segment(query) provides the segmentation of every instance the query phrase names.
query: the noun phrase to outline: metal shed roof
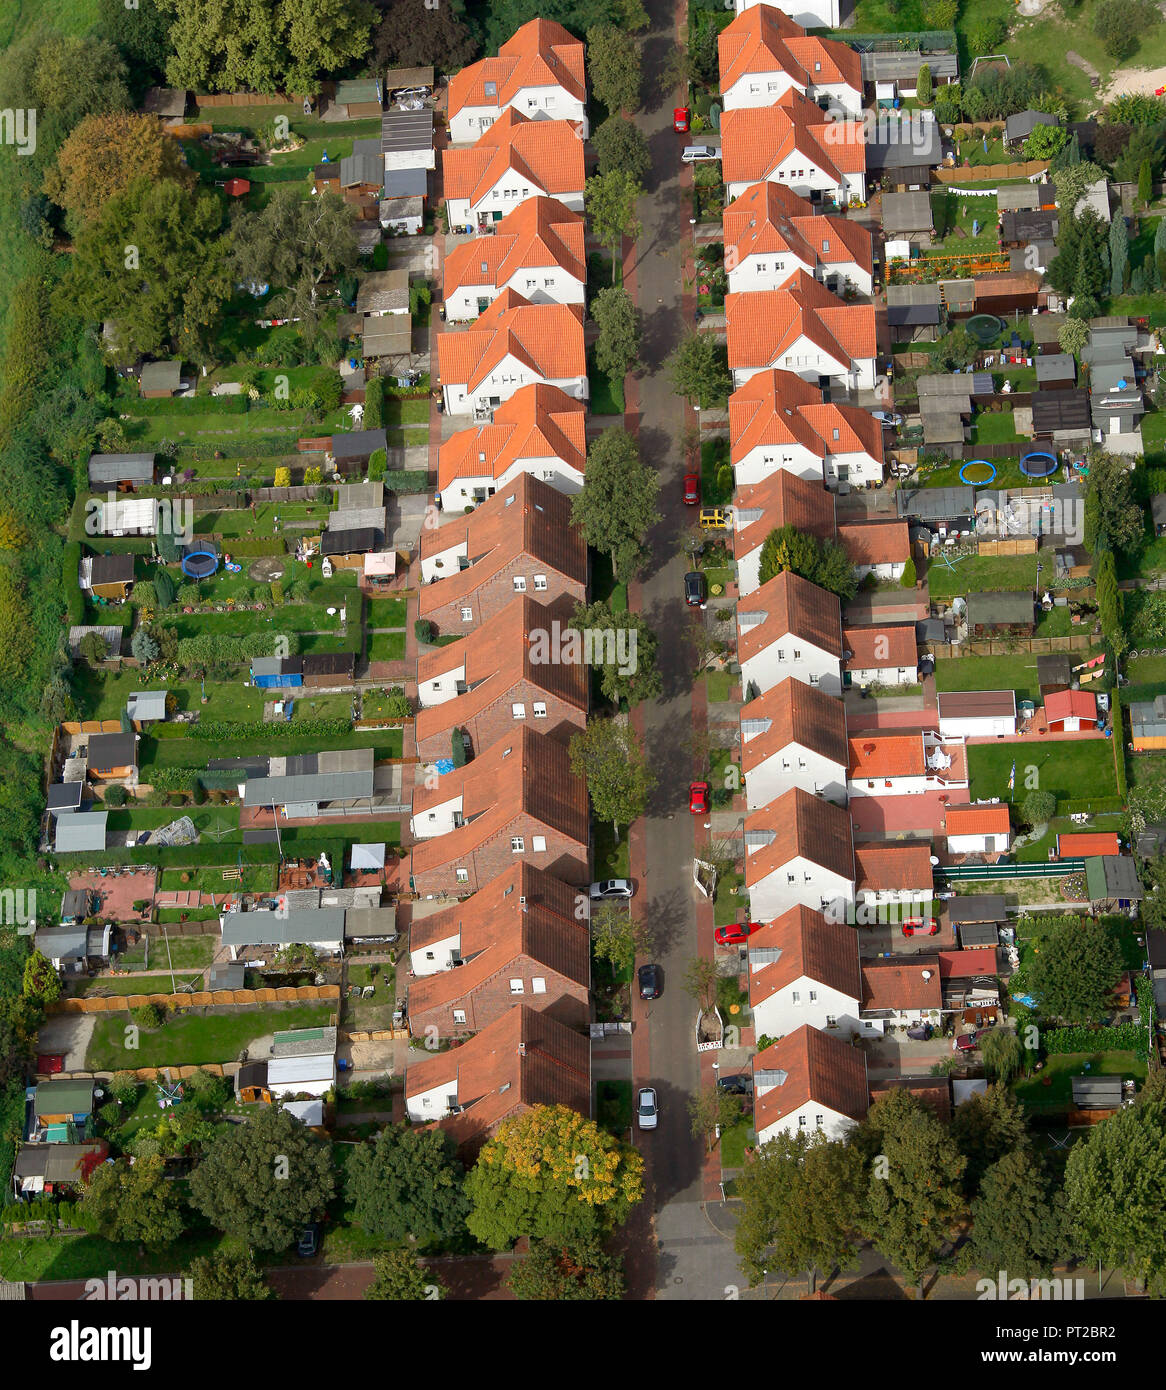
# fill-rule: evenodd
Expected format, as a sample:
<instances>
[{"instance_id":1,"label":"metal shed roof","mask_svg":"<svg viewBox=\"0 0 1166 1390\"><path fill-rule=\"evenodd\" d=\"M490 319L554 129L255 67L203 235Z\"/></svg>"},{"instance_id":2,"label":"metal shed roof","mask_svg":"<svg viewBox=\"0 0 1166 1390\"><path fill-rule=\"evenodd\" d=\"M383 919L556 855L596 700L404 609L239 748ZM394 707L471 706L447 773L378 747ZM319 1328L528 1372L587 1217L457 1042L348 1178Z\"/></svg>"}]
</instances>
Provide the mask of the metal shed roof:
<instances>
[{"instance_id":1,"label":"metal shed roof","mask_svg":"<svg viewBox=\"0 0 1166 1390\"><path fill-rule=\"evenodd\" d=\"M389 170L384 173L383 190L385 199L424 197L428 194L428 172L424 167L411 169Z\"/></svg>"},{"instance_id":2,"label":"metal shed roof","mask_svg":"<svg viewBox=\"0 0 1166 1390\"><path fill-rule=\"evenodd\" d=\"M959 926L959 944L964 949L995 948L999 945L999 931L995 922L967 922Z\"/></svg>"},{"instance_id":3,"label":"metal shed roof","mask_svg":"<svg viewBox=\"0 0 1166 1390\"><path fill-rule=\"evenodd\" d=\"M52 784L47 789L47 809L54 813L78 811L82 803L84 784L79 781L75 782Z\"/></svg>"},{"instance_id":4,"label":"metal shed roof","mask_svg":"<svg viewBox=\"0 0 1166 1390\"><path fill-rule=\"evenodd\" d=\"M947 912L949 920L954 924L971 923L992 923L1007 921L1007 900L1004 895L988 894L975 894L964 896L960 896L949 902Z\"/></svg>"},{"instance_id":5,"label":"metal shed roof","mask_svg":"<svg viewBox=\"0 0 1166 1390\"><path fill-rule=\"evenodd\" d=\"M59 817L56 821L54 848L57 853L94 852L104 851L106 843L108 812L85 812L78 811Z\"/></svg>"},{"instance_id":6,"label":"metal shed roof","mask_svg":"<svg viewBox=\"0 0 1166 1390\"><path fill-rule=\"evenodd\" d=\"M337 801L348 801L371 797L374 790L374 773L371 768L366 770L252 778L244 784L244 807L292 805Z\"/></svg>"},{"instance_id":7,"label":"metal shed roof","mask_svg":"<svg viewBox=\"0 0 1166 1390\"><path fill-rule=\"evenodd\" d=\"M1071 354L1061 353L1039 355L1035 360L1037 385L1045 385L1058 382L1076 383L1076 362Z\"/></svg>"},{"instance_id":8,"label":"metal shed roof","mask_svg":"<svg viewBox=\"0 0 1166 1390\"><path fill-rule=\"evenodd\" d=\"M288 910L283 913L276 911L227 912L222 919L222 942L224 946L254 946L325 943L342 943L344 935L344 911L340 909Z\"/></svg>"},{"instance_id":9,"label":"metal shed roof","mask_svg":"<svg viewBox=\"0 0 1166 1390\"><path fill-rule=\"evenodd\" d=\"M164 720L166 716L166 691L149 691L147 692L133 692L128 696L126 710L131 719L141 721L151 721Z\"/></svg>"},{"instance_id":10,"label":"metal shed roof","mask_svg":"<svg viewBox=\"0 0 1166 1390\"><path fill-rule=\"evenodd\" d=\"M1002 185L997 190L996 196L998 211L1013 211L1039 208L1046 195L1037 184L1025 183L1013 185ZM1050 200L1054 195L1050 192L1048 196Z\"/></svg>"},{"instance_id":11,"label":"metal shed roof","mask_svg":"<svg viewBox=\"0 0 1166 1390\"><path fill-rule=\"evenodd\" d=\"M975 489L970 485L918 489L906 492L896 491L896 502L899 515L916 517L921 521L944 521L973 516L975 511Z\"/></svg>"},{"instance_id":12,"label":"metal shed roof","mask_svg":"<svg viewBox=\"0 0 1166 1390\"><path fill-rule=\"evenodd\" d=\"M181 360L173 360L146 363L140 368L139 383L141 391L156 390L177 390L181 384Z\"/></svg>"},{"instance_id":13,"label":"metal shed roof","mask_svg":"<svg viewBox=\"0 0 1166 1390\"><path fill-rule=\"evenodd\" d=\"M381 121L381 149L384 154L423 151L427 153L432 150L434 141L434 113L427 109L416 112L389 111L384 114Z\"/></svg>"},{"instance_id":14,"label":"metal shed roof","mask_svg":"<svg viewBox=\"0 0 1166 1390\"><path fill-rule=\"evenodd\" d=\"M934 230L934 225L930 194L926 191L908 191L899 193L887 193L882 196L882 224L885 236Z\"/></svg>"},{"instance_id":15,"label":"metal shed roof","mask_svg":"<svg viewBox=\"0 0 1166 1390\"><path fill-rule=\"evenodd\" d=\"M88 477L91 485L125 482L151 483L154 474L155 456L151 453L119 454L95 454L91 455L88 464Z\"/></svg>"},{"instance_id":16,"label":"metal shed roof","mask_svg":"<svg viewBox=\"0 0 1166 1390\"><path fill-rule=\"evenodd\" d=\"M333 434L331 451L335 459L364 457L379 449L387 449L387 435L383 428Z\"/></svg>"}]
</instances>

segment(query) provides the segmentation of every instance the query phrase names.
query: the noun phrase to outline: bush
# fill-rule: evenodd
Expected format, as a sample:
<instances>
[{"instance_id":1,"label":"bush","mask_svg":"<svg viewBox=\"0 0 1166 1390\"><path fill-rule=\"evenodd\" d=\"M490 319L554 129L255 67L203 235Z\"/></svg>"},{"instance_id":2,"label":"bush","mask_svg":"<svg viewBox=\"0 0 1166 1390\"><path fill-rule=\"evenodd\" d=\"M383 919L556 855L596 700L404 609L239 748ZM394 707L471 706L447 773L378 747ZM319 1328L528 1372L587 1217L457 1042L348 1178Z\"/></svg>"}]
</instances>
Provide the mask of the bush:
<instances>
[{"instance_id":1,"label":"bush","mask_svg":"<svg viewBox=\"0 0 1166 1390\"><path fill-rule=\"evenodd\" d=\"M997 53L1007 36L1008 25L1005 21L997 17L988 17L970 28L967 35L969 48L974 56L983 56Z\"/></svg>"},{"instance_id":2,"label":"bush","mask_svg":"<svg viewBox=\"0 0 1166 1390\"><path fill-rule=\"evenodd\" d=\"M402 687L395 687L387 691L387 718L405 720L412 716L412 703Z\"/></svg>"},{"instance_id":3,"label":"bush","mask_svg":"<svg viewBox=\"0 0 1166 1390\"><path fill-rule=\"evenodd\" d=\"M367 477L369 481L380 481L384 479L387 467L387 460L386 449L377 449L371 454L368 467Z\"/></svg>"},{"instance_id":4,"label":"bush","mask_svg":"<svg viewBox=\"0 0 1166 1390\"><path fill-rule=\"evenodd\" d=\"M274 485L278 488L286 488L291 486L291 469L285 466L280 466L276 468L274 478Z\"/></svg>"},{"instance_id":5,"label":"bush","mask_svg":"<svg viewBox=\"0 0 1166 1390\"><path fill-rule=\"evenodd\" d=\"M913 557L909 556L904 567L900 582L904 588L914 588L917 581L917 571L915 562Z\"/></svg>"},{"instance_id":6,"label":"bush","mask_svg":"<svg viewBox=\"0 0 1166 1390\"><path fill-rule=\"evenodd\" d=\"M384 378L376 377L366 383L364 405L364 411L362 423L364 429L374 429L381 428L383 424Z\"/></svg>"},{"instance_id":7,"label":"bush","mask_svg":"<svg viewBox=\"0 0 1166 1390\"><path fill-rule=\"evenodd\" d=\"M108 1128L114 1127L119 1122L121 1114L121 1105L115 1100L111 1100L102 1104L97 1111L97 1118Z\"/></svg>"},{"instance_id":8,"label":"bush","mask_svg":"<svg viewBox=\"0 0 1166 1390\"><path fill-rule=\"evenodd\" d=\"M123 807L127 803L128 797L127 789L120 785L112 785L106 788L103 800L106 806L116 808Z\"/></svg>"},{"instance_id":9,"label":"bush","mask_svg":"<svg viewBox=\"0 0 1166 1390\"><path fill-rule=\"evenodd\" d=\"M1138 51L1140 34L1153 26L1159 19L1157 8L1145 0L1103 0L1094 13L1094 33L1102 42L1108 55L1117 62L1123 61Z\"/></svg>"},{"instance_id":10,"label":"bush","mask_svg":"<svg viewBox=\"0 0 1166 1390\"><path fill-rule=\"evenodd\" d=\"M371 268L375 271L382 271L388 269L388 248L384 242L380 242L374 249L371 259Z\"/></svg>"},{"instance_id":11,"label":"bush","mask_svg":"<svg viewBox=\"0 0 1166 1390\"><path fill-rule=\"evenodd\" d=\"M432 622L428 620L419 618L414 622L414 632L417 640L423 643L432 643L436 634L434 626Z\"/></svg>"},{"instance_id":12,"label":"bush","mask_svg":"<svg viewBox=\"0 0 1166 1390\"><path fill-rule=\"evenodd\" d=\"M133 1073L128 1071L120 1071L114 1073L107 1086L111 1094L124 1106L128 1107L135 1103L141 1084Z\"/></svg>"},{"instance_id":13,"label":"bush","mask_svg":"<svg viewBox=\"0 0 1166 1390\"><path fill-rule=\"evenodd\" d=\"M466 759L465 745L462 729L454 728L451 735L451 759L455 768L465 767Z\"/></svg>"},{"instance_id":14,"label":"bush","mask_svg":"<svg viewBox=\"0 0 1166 1390\"><path fill-rule=\"evenodd\" d=\"M305 469L304 476L304 484L307 486L314 486L319 485L322 481L322 468L318 465L313 465Z\"/></svg>"},{"instance_id":15,"label":"bush","mask_svg":"<svg viewBox=\"0 0 1166 1390\"><path fill-rule=\"evenodd\" d=\"M282 584L278 581L274 580L270 582L270 595L272 603L276 606L282 605L284 601L284 594Z\"/></svg>"},{"instance_id":16,"label":"bush","mask_svg":"<svg viewBox=\"0 0 1166 1390\"><path fill-rule=\"evenodd\" d=\"M929 64L922 64L919 70L917 81L917 98L921 105L929 105L933 97L933 84L931 70Z\"/></svg>"},{"instance_id":17,"label":"bush","mask_svg":"<svg viewBox=\"0 0 1166 1390\"><path fill-rule=\"evenodd\" d=\"M141 1028L147 1030L153 1030L162 1026L164 1022L164 1013L160 1006L153 1004L147 1004L131 1010L131 1016L136 1024Z\"/></svg>"}]
</instances>

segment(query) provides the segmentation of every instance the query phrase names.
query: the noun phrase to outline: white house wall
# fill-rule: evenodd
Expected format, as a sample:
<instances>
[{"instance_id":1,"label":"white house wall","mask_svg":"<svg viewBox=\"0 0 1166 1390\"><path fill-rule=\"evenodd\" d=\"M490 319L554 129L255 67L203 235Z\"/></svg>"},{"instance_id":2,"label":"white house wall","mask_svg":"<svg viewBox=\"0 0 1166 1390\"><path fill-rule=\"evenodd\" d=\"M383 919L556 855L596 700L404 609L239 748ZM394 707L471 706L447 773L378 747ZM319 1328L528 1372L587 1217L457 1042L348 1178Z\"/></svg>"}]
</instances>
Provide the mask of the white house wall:
<instances>
[{"instance_id":1,"label":"white house wall","mask_svg":"<svg viewBox=\"0 0 1166 1390\"><path fill-rule=\"evenodd\" d=\"M820 795L837 804L846 805L846 767L797 744L790 744L748 772L745 778L747 808L752 811L767 805L789 790L799 788Z\"/></svg>"},{"instance_id":2,"label":"white house wall","mask_svg":"<svg viewBox=\"0 0 1166 1390\"><path fill-rule=\"evenodd\" d=\"M755 684L759 694L763 694L791 676L832 695L840 695L842 690L841 665L839 659L803 640L787 634L741 664L743 685Z\"/></svg>"}]
</instances>

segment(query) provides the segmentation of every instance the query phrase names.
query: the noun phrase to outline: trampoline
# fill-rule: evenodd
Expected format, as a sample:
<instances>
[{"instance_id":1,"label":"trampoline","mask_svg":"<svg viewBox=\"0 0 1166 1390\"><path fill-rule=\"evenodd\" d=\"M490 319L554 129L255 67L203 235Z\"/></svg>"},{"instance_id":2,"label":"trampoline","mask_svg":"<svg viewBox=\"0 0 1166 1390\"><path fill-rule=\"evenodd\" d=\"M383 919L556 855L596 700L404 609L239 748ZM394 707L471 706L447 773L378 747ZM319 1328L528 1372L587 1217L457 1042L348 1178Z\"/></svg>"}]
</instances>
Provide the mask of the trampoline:
<instances>
[{"instance_id":1,"label":"trampoline","mask_svg":"<svg viewBox=\"0 0 1166 1390\"><path fill-rule=\"evenodd\" d=\"M191 579L200 580L210 577L216 572L219 564L219 557L212 545L205 543L184 546L180 562L183 574Z\"/></svg>"},{"instance_id":2,"label":"trampoline","mask_svg":"<svg viewBox=\"0 0 1166 1390\"><path fill-rule=\"evenodd\" d=\"M1002 321L994 315L981 313L972 316L967 322L966 326L968 331L972 336L982 347L986 347L995 342L1002 329Z\"/></svg>"},{"instance_id":3,"label":"trampoline","mask_svg":"<svg viewBox=\"0 0 1166 1390\"><path fill-rule=\"evenodd\" d=\"M959 472L961 482L978 486L990 485L996 479L996 468L990 461L983 459L973 459L963 464ZM988 477L984 478L969 479L966 475L967 470L980 467L990 470Z\"/></svg>"},{"instance_id":4,"label":"trampoline","mask_svg":"<svg viewBox=\"0 0 1166 1390\"><path fill-rule=\"evenodd\" d=\"M1035 479L1041 479L1051 476L1059 467L1059 461L1055 455L1042 451L1032 451L1020 457L1019 466L1020 470L1024 476ZM1035 470L1029 465L1032 460L1042 460L1048 465L1040 471Z\"/></svg>"}]
</instances>

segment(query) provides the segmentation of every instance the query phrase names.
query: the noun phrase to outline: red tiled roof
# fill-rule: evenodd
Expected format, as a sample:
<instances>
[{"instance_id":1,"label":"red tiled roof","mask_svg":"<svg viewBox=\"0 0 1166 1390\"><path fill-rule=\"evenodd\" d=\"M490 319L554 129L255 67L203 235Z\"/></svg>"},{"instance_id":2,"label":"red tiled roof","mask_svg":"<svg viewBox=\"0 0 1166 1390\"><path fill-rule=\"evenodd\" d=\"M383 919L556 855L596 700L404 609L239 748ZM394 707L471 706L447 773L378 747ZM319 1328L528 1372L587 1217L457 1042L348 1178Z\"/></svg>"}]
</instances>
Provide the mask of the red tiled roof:
<instances>
[{"instance_id":1,"label":"red tiled roof","mask_svg":"<svg viewBox=\"0 0 1166 1390\"><path fill-rule=\"evenodd\" d=\"M730 460L737 465L756 447L798 443L817 456L863 453L883 463L882 428L869 412L855 407L822 403L820 390L793 374L776 368L757 373L729 397Z\"/></svg>"},{"instance_id":2,"label":"red tiled roof","mask_svg":"<svg viewBox=\"0 0 1166 1390\"><path fill-rule=\"evenodd\" d=\"M979 948L971 950L945 951L937 952L940 972L942 979L957 978L969 978L977 976L995 976L998 972L996 950L991 948Z\"/></svg>"},{"instance_id":3,"label":"red tiled roof","mask_svg":"<svg viewBox=\"0 0 1166 1390\"><path fill-rule=\"evenodd\" d=\"M827 920L822 914L799 904L763 927L749 938L750 963L749 976L750 1003L755 1006L804 976L855 1000L860 998L861 982L857 932L850 925ZM779 959L760 965L754 965L753 952L775 949L781 953Z\"/></svg>"},{"instance_id":4,"label":"red tiled roof","mask_svg":"<svg viewBox=\"0 0 1166 1390\"><path fill-rule=\"evenodd\" d=\"M849 776L855 780L866 778L923 777L927 772L922 733L880 734L873 731L849 738Z\"/></svg>"},{"instance_id":5,"label":"red tiled roof","mask_svg":"<svg viewBox=\"0 0 1166 1390\"><path fill-rule=\"evenodd\" d=\"M808 1026L803 1026L755 1056L752 1061L755 1089L754 1113L755 1127L759 1134L808 1103L814 1102L858 1122L864 1117L869 1106L865 1053L828 1033ZM786 1073L783 1083L758 1094L756 1089L758 1074L766 1071Z\"/></svg>"},{"instance_id":6,"label":"red tiled roof","mask_svg":"<svg viewBox=\"0 0 1166 1390\"><path fill-rule=\"evenodd\" d=\"M738 659L744 661L758 654L788 633L808 642L830 655L840 657L842 649L839 599L834 594L789 571L782 571L764 584L738 606L738 622L745 613L765 614L764 620L739 632Z\"/></svg>"},{"instance_id":7,"label":"red tiled roof","mask_svg":"<svg viewBox=\"0 0 1166 1390\"><path fill-rule=\"evenodd\" d=\"M588 1038L543 1013L519 1004L473 1037L443 1053L410 1063L405 1072L405 1095L410 1098L444 1086L464 1109L440 1123L460 1148L473 1149L494 1133L504 1119L539 1105L561 1105L584 1114L590 1114L590 1044Z\"/></svg>"},{"instance_id":8,"label":"red tiled roof","mask_svg":"<svg viewBox=\"0 0 1166 1390\"><path fill-rule=\"evenodd\" d=\"M718 40L721 92L727 92L742 76L784 71L803 89L809 86L845 85L862 92L861 64L858 54L846 44L807 35L804 29L783 12L769 5L760 5L743 10L721 33Z\"/></svg>"},{"instance_id":9,"label":"red tiled roof","mask_svg":"<svg viewBox=\"0 0 1166 1390\"><path fill-rule=\"evenodd\" d=\"M866 172L865 134L862 121L838 121L831 119L814 103L792 89L771 106L725 110L721 118L723 178L726 184L750 184L765 180L787 157L795 152L841 186L844 174Z\"/></svg>"},{"instance_id":10,"label":"red tiled roof","mask_svg":"<svg viewBox=\"0 0 1166 1390\"><path fill-rule=\"evenodd\" d=\"M796 858L804 858L850 882L854 879L854 849L850 816L845 809L795 787L746 818L744 829L747 837L751 831L769 832L774 836L769 845L746 851L745 872L747 885L752 887Z\"/></svg>"},{"instance_id":11,"label":"red tiled roof","mask_svg":"<svg viewBox=\"0 0 1166 1390\"><path fill-rule=\"evenodd\" d=\"M795 195L786 185L767 181L753 184L726 208L723 215L723 227L726 263L739 266L751 255L794 255L813 272L815 268L853 263L869 274L873 268L873 244L871 235L860 225L841 216L816 214L811 203Z\"/></svg>"},{"instance_id":12,"label":"red tiled roof","mask_svg":"<svg viewBox=\"0 0 1166 1390\"><path fill-rule=\"evenodd\" d=\"M563 380L586 375L582 305L533 304L511 290L504 290L468 330L442 332L437 335L437 352L441 384L464 383L473 391L509 355L547 381Z\"/></svg>"},{"instance_id":13,"label":"red tiled roof","mask_svg":"<svg viewBox=\"0 0 1166 1390\"><path fill-rule=\"evenodd\" d=\"M1081 690L1062 690L1046 696L1044 702L1045 717L1049 724L1071 718L1081 719L1096 722L1098 718L1096 696L1089 691Z\"/></svg>"},{"instance_id":14,"label":"red tiled roof","mask_svg":"<svg viewBox=\"0 0 1166 1390\"><path fill-rule=\"evenodd\" d=\"M905 958L864 961L862 965L862 1011L893 1010L899 1012L914 1010L939 1010L942 1006L942 989L938 958L932 954Z\"/></svg>"},{"instance_id":15,"label":"red tiled roof","mask_svg":"<svg viewBox=\"0 0 1166 1390\"><path fill-rule=\"evenodd\" d=\"M871 304L846 304L817 281L798 270L782 290L736 292L725 296L725 310L729 365L735 369L778 367L781 359L803 336L846 369L852 361L874 358L876 351L875 310Z\"/></svg>"},{"instance_id":16,"label":"red tiled roof","mask_svg":"<svg viewBox=\"0 0 1166 1390\"><path fill-rule=\"evenodd\" d=\"M863 843L855 845L856 889L872 891L911 891L930 892L933 884L930 840L904 843Z\"/></svg>"},{"instance_id":17,"label":"red tiled roof","mask_svg":"<svg viewBox=\"0 0 1166 1390\"><path fill-rule=\"evenodd\" d=\"M1116 856L1121 854L1120 839L1116 833L1095 832L1089 833L1077 833L1057 834L1057 854L1059 858L1084 858L1100 856Z\"/></svg>"},{"instance_id":18,"label":"red tiled roof","mask_svg":"<svg viewBox=\"0 0 1166 1390\"><path fill-rule=\"evenodd\" d=\"M738 561L761 545L772 530L788 525L823 539L833 539L836 531L834 495L821 484L783 469L770 475L758 483L738 489L735 495L733 513L735 526L742 524L733 534L734 552ZM756 510L762 514L755 519L744 520L747 514Z\"/></svg>"},{"instance_id":19,"label":"red tiled roof","mask_svg":"<svg viewBox=\"0 0 1166 1390\"><path fill-rule=\"evenodd\" d=\"M416 922L410 930L410 950L415 951L430 943L456 937L463 966L414 979L408 989L409 1015L416 1017L469 994L502 972L520 955L529 956L550 971L588 989L590 985L590 945L588 924L575 916L577 890L530 864L518 863L491 881L470 898Z\"/></svg>"},{"instance_id":20,"label":"red tiled roof","mask_svg":"<svg viewBox=\"0 0 1166 1390\"><path fill-rule=\"evenodd\" d=\"M565 630L576 605L568 598L545 606L529 595L518 595L499 612L456 642L424 655L418 662L417 679L420 684L464 668L465 694L418 711L415 723L417 744L424 744L440 734L465 726L490 705L504 699L522 680L573 707L585 723L590 687L590 671L583 663L555 661L533 662L530 635L535 629L550 633L555 620Z\"/></svg>"},{"instance_id":21,"label":"red tiled roof","mask_svg":"<svg viewBox=\"0 0 1166 1390\"><path fill-rule=\"evenodd\" d=\"M858 523L848 523L838 526L838 537L854 565L866 565L895 564L906 561L910 556L909 528L906 520L877 520Z\"/></svg>"},{"instance_id":22,"label":"red tiled roof","mask_svg":"<svg viewBox=\"0 0 1166 1390\"><path fill-rule=\"evenodd\" d=\"M891 668L911 668L917 666L918 650L914 623L880 626L843 628L842 639L843 647L853 654L844 661L844 669L848 671Z\"/></svg>"},{"instance_id":23,"label":"red tiled roof","mask_svg":"<svg viewBox=\"0 0 1166 1390\"><path fill-rule=\"evenodd\" d=\"M586 584L587 571L586 547L580 531L571 524L571 498L537 477L524 473L467 515L453 519L436 529L422 529L420 551L423 560L463 544L470 563L466 569L451 568L449 576L420 587L419 612L423 618L440 607L473 593L518 556L525 555L577 584Z\"/></svg>"},{"instance_id":24,"label":"red tiled roof","mask_svg":"<svg viewBox=\"0 0 1166 1390\"><path fill-rule=\"evenodd\" d=\"M492 423L454 433L439 446L438 487L444 489L459 477L503 476L515 463L528 460L557 459L581 473L585 471L586 451L586 405L550 383L544 382L521 387L512 397L494 410ZM423 533L423 550L426 537L435 533Z\"/></svg>"},{"instance_id":25,"label":"red tiled roof","mask_svg":"<svg viewBox=\"0 0 1166 1390\"><path fill-rule=\"evenodd\" d=\"M587 280L583 218L552 197L536 196L525 200L494 225L493 234L462 243L446 255L443 271L443 297L447 299L459 288L504 286L520 270L559 268L583 283Z\"/></svg>"},{"instance_id":26,"label":"red tiled roof","mask_svg":"<svg viewBox=\"0 0 1166 1390\"><path fill-rule=\"evenodd\" d=\"M460 798L465 824L447 833L416 843L411 852L413 875L467 862L482 845L505 831L524 813L576 843L581 858L588 859L590 824L586 783L572 772L565 746L522 725L462 767L441 777L437 788L415 787L413 795L413 816L419 816L432 807Z\"/></svg>"},{"instance_id":27,"label":"red tiled roof","mask_svg":"<svg viewBox=\"0 0 1166 1390\"><path fill-rule=\"evenodd\" d=\"M949 836L996 834L1009 834L1011 828L1009 808L1005 805L969 805L947 806L944 818L945 833Z\"/></svg>"},{"instance_id":28,"label":"red tiled roof","mask_svg":"<svg viewBox=\"0 0 1166 1390\"><path fill-rule=\"evenodd\" d=\"M843 702L793 677L773 687L769 691L743 706L740 712L740 721L771 720L769 730L742 741L742 767L746 776L768 759L792 743L796 743L842 766L846 766L847 750L845 707Z\"/></svg>"},{"instance_id":29,"label":"red tiled roof","mask_svg":"<svg viewBox=\"0 0 1166 1390\"><path fill-rule=\"evenodd\" d=\"M488 57L469 65L449 78L448 113L450 117L466 107L497 107L509 103L521 90L558 85L579 100L586 100L584 45L561 25L551 20L537 18L521 26L500 49L497 57ZM484 87L487 81L495 83L495 91L488 95Z\"/></svg>"},{"instance_id":30,"label":"red tiled roof","mask_svg":"<svg viewBox=\"0 0 1166 1390\"><path fill-rule=\"evenodd\" d=\"M553 198L582 192L585 182L583 141L575 124L564 120L530 120L509 106L489 129L485 130L473 146L445 149L442 154L445 198L468 199L472 206L481 200L510 169L523 176L535 190Z\"/></svg>"}]
</instances>

